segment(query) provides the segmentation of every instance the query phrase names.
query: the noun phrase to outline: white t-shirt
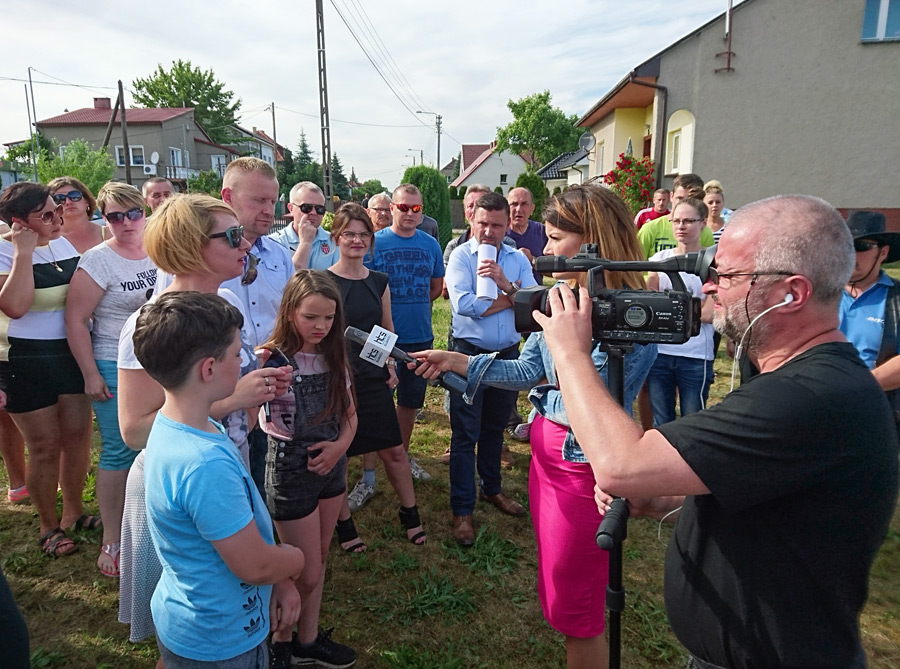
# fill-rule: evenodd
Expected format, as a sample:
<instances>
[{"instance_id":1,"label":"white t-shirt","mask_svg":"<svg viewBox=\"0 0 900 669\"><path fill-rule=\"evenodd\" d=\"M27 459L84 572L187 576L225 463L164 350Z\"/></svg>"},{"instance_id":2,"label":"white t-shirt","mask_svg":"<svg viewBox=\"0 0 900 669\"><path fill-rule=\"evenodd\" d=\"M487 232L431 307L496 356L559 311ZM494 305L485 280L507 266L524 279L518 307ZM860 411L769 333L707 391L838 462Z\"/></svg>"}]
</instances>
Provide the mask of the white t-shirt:
<instances>
[{"instance_id":1,"label":"white t-shirt","mask_svg":"<svg viewBox=\"0 0 900 669\"><path fill-rule=\"evenodd\" d=\"M668 355L709 360L714 360L713 340L714 329L711 323L701 323L699 334L681 345L667 344L658 344L658 353ZM703 283L698 276L680 271L680 276L684 282L687 289L694 297L699 297L702 302L706 300L706 296L702 290ZM655 253L649 261L658 261L667 259L676 255L676 249L666 249ZM660 291L671 289L672 285L668 276L662 273L657 273Z\"/></svg>"}]
</instances>

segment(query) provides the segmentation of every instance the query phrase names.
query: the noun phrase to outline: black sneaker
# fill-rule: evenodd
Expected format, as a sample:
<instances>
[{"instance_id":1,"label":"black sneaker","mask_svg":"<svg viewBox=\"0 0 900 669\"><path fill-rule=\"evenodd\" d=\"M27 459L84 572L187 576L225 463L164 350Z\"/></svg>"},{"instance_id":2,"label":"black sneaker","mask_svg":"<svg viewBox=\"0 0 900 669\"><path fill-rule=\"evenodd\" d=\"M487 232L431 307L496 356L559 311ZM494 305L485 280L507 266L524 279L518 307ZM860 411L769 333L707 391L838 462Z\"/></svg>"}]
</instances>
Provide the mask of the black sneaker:
<instances>
[{"instance_id":1,"label":"black sneaker","mask_svg":"<svg viewBox=\"0 0 900 669\"><path fill-rule=\"evenodd\" d=\"M292 669L292 643L288 641L282 642L277 642L271 641L269 647L269 669Z\"/></svg>"},{"instance_id":2,"label":"black sneaker","mask_svg":"<svg viewBox=\"0 0 900 669\"><path fill-rule=\"evenodd\" d=\"M350 647L331 640L333 628L326 630L320 630L316 639L310 647L303 647L294 639L292 650L297 665L311 665L317 662L319 667L323 667L327 669L343 669L351 666L357 661L357 652Z\"/></svg>"}]
</instances>

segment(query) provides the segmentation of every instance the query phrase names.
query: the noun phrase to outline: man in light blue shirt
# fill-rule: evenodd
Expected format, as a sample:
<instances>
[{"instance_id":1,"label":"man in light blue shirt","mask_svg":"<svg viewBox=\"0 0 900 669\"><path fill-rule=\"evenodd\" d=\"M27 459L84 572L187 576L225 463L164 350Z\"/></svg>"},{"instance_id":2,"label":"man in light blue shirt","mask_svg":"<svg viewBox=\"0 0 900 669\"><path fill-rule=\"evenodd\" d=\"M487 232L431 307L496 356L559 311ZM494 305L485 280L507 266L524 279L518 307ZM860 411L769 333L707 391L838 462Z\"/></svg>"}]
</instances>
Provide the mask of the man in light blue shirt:
<instances>
[{"instance_id":1,"label":"man in light blue shirt","mask_svg":"<svg viewBox=\"0 0 900 669\"><path fill-rule=\"evenodd\" d=\"M279 232L272 234L271 238L289 250L293 256L294 269L308 269L326 270L337 262L339 255L337 244L331 239L330 232L321 227L321 222L326 211L324 194L316 183L306 181L296 184L291 190L287 206L293 218L292 223Z\"/></svg>"},{"instance_id":2,"label":"man in light blue shirt","mask_svg":"<svg viewBox=\"0 0 900 669\"><path fill-rule=\"evenodd\" d=\"M520 334L514 327L514 295L521 288L536 285L530 263L523 253L502 243L509 224L510 210L506 199L498 193L486 193L477 200L471 225L471 238L452 252L447 266L446 281L452 308L452 349L470 355L496 352L499 359L517 359ZM481 487L480 496L508 515L523 516L526 512L522 505L502 494L500 459L504 430L517 397L516 391L485 387L478 389L470 405L454 393L450 398L451 447L450 458L450 495L454 539L466 548L474 543L472 516L477 496L475 482L476 464ZM478 277L490 278L501 293L495 299L480 299L477 295ZM496 260L478 260L478 249L483 243L496 248Z\"/></svg>"}]
</instances>

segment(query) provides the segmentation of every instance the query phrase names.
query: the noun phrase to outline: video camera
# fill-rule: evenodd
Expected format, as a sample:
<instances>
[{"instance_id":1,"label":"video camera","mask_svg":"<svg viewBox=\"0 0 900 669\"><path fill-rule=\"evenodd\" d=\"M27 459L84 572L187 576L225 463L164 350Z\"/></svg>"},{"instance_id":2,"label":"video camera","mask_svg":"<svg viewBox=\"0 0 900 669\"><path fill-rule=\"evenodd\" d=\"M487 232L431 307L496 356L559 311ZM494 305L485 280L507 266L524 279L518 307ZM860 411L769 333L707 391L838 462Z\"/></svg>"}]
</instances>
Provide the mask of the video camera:
<instances>
[{"instance_id":1,"label":"video camera","mask_svg":"<svg viewBox=\"0 0 900 669\"><path fill-rule=\"evenodd\" d=\"M541 273L562 272L587 272L587 289L593 305L592 316L592 334L594 339L609 343L640 344L655 343L681 344L699 333L701 301L687 291L679 272L695 274L705 282L715 255L715 245L704 250L659 261L612 261L598 257L597 244L581 245L581 251L570 259L565 256L543 256L536 259L534 268ZM673 288L664 292L630 289L606 289L604 271L619 271L662 272L670 278ZM515 296L515 328L521 332L542 330L531 315L535 309L550 316L547 287L536 286L518 291Z\"/></svg>"}]
</instances>

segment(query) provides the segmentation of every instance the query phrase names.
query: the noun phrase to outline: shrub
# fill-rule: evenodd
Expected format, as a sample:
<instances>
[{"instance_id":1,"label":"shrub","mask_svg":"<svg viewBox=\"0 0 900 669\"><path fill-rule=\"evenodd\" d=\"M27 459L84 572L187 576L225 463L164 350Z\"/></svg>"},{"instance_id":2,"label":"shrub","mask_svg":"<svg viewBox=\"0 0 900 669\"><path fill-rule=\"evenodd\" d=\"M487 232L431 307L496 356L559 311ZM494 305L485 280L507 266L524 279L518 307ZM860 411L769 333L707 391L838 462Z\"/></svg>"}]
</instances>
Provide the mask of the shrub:
<instances>
[{"instance_id":1,"label":"shrub","mask_svg":"<svg viewBox=\"0 0 900 669\"><path fill-rule=\"evenodd\" d=\"M535 210L533 215L535 219L541 220L543 207L545 202L549 195L543 180L537 173L528 170L520 174L516 182L515 187L525 187L532 193L535 204Z\"/></svg>"},{"instance_id":2,"label":"shrub","mask_svg":"<svg viewBox=\"0 0 900 669\"><path fill-rule=\"evenodd\" d=\"M648 156L636 160L634 156L621 153L614 169L604 176L604 182L625 201L634 216L642 209L649 206L652 199L654 180L654 162Z\"/></svg>"},{"instance_id":3,"label":"shrub","mask_svg":"<svg viewBox=\"0 0 900 669\"><path fill-rule=\"evenodd\" d=\"M402 178L402 182L416 185L422 193L424 212L438 221L440 243L442 248L448 243L452 236L452 228L449 193L446 183L446 177L433 167L421 165L407 168Z\"/></svg>"}]
</instances>

